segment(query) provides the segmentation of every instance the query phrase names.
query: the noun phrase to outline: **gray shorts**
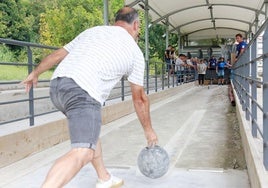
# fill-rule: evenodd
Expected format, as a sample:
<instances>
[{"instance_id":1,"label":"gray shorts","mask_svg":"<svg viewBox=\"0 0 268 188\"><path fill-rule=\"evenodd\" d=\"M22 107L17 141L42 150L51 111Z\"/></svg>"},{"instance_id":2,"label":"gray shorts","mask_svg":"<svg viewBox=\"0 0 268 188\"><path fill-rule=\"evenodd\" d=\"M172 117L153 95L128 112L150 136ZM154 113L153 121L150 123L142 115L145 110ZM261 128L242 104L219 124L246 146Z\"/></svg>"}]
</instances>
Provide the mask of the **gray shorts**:
<instances>
[{"instance_id":1,"label":"gray shorts","mask_svg":"<svg viewBox=\"0 0 268 188\"><path fill-rule=\"evenodd\" d=\"M224 69L219 69L218 72L218 78L224 78Z\"/></svg>"},{"instance_id":2,"label":"gray shorts","mask_svg":"<svg viewBox=\"0 0 268 188\"><path fill-rule=\"evenodd\" d=\"M50 96L53 103L57 108L67 116L70 135L71 144L73 148L90 148L95 150L98 139L100 134L101 124L101 104L93 98L70 78L62 77L51 80L50 87Z\"/></svg>"}]
</instances>

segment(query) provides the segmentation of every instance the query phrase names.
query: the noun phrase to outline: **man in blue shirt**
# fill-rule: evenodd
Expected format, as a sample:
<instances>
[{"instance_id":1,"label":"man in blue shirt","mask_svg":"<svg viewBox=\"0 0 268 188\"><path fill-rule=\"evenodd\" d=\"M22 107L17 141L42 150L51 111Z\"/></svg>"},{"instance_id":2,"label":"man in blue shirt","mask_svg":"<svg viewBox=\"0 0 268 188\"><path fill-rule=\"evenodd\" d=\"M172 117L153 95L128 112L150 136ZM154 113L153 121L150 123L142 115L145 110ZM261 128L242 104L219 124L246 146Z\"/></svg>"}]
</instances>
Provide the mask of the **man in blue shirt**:
<instances>
[{"instance_id":1,"label":"man in blue shirt","mask_svg":"<svg viewBox=\"0 0 268 188\"><path fill-rule=\"evenodd\" d=\"M216 67L216 72L218 75L218 85L221 85L219 84L223 85L224 83L224 78L225 74L224 74L225 72L224 71L227 66L231 67L232 65L226 62L225 61L223 57L220 57Z\"/></svg>"},{"instance_id":2,"label":"man in blue shirt","mask_svg":"<svg viewBox=\"0 0 268 188\"><path fill-rule=\"evenodd\" d=\"M237 47L236 48L236 60L237 62L237 58L245 51L247 44L243 39L243 37L240 33L235 35L236 39L236 40L238 43Z\"/></svg>"}]
</instances>

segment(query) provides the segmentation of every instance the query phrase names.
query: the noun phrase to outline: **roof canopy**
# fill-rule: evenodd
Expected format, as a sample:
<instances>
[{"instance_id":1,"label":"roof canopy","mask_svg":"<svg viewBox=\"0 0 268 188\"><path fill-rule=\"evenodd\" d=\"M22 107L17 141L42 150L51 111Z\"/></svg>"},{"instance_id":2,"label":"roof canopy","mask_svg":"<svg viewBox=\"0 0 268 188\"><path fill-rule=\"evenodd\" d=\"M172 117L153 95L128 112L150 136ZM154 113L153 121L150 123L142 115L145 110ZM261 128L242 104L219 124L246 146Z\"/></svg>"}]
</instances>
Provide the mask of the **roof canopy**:
<instances>
[{"instance_id":1,"label":"roof canopy","mask_svg":"<svg viewBox=\"0 0 268 188\"><path fill-rule=\"evenodd\" d=\"M194 39L225 38L234 38L235 34L240 33L245 36L248 34L256 32L256 24L257 22L259 27L264 21L266 17L265 8L264 0L148 0L149 16L150 14L152 24L167 24L169 32L178 33L178 31L182 35L187 35L189 40ZM141 9L145 7L145 0L125 0L125 5Z\"/></svg>"}]
</instances>

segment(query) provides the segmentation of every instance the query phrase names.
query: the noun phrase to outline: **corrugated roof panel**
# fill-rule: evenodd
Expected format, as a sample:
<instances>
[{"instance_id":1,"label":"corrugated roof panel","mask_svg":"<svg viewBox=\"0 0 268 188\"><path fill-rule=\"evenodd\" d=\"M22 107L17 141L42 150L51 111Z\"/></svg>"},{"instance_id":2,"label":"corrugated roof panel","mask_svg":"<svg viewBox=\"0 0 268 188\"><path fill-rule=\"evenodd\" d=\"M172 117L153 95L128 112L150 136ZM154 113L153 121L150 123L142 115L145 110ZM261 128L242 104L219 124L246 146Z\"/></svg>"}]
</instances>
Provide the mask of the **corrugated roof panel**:
<instances>
[{"instance_id":1,"label":"corrugated roof panel","mask_svg":"<svg viewBox=\"0 0 268 188\"><path fill-rule=\"evenodd\" d=\"M189 37L197 36L199 32L201 37L205 37L214 38L220 35L227 37L234 37L233 32L241 30L245 31L244 35L249 31L251 26L252 31L255 32L254 23L257 14L261 24L265 20L263 4L264 0L164 0L148 0L149 6L149 14L151 15L153 23L157 23L164 24L168 16L170 24L169 30L172 32L176 32L178 27L180 28L180 32L184 35L195 32L194 34L190 34ZM125 0L126 5L133 3L136 9L141 7L138 4L144 5L144 0ZM202 31L206 28L207 28L207 32ZM213 22L215 20L215 31ZM204 36L206 32L208 36ZM226 27L226 30L221 28Z\"/></svg>"}]
</instances>

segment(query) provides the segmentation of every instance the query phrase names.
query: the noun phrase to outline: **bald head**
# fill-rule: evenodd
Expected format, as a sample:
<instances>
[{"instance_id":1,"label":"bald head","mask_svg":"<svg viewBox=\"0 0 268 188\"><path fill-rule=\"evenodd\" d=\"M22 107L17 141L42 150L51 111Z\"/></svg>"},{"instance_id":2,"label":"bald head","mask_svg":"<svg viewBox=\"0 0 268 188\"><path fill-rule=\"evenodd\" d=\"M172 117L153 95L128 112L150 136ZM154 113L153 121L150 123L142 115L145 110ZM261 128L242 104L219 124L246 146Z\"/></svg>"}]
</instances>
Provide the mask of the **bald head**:
<instances>
[{"instance_id":1,"label":"bald head","mask_svg":"<svg viewBox=\"0 0 268 188\"><path fill-rule=\"evenodd\" d=\"M115 22L114 26L119 26L127 30L128 33L137 41L138 39L140 27L140 25L138 13L134 8L129 7L125 7L121 9L116 13Z\"/></svg>"},{"instance_id":2,"label":"bald head","mask_svg":"<svg viewBox=\"0 0 268 188\"><path fill-rule=\"evenodd\" d=\"M115 22L119 21L123 21L129 23L127 24L132 24L136 19L137 21L138 16L138 12L133 8L129 7L123 7L123 8L119 10L116 14L115 18Z\"/></svg>"}]
</instances>

